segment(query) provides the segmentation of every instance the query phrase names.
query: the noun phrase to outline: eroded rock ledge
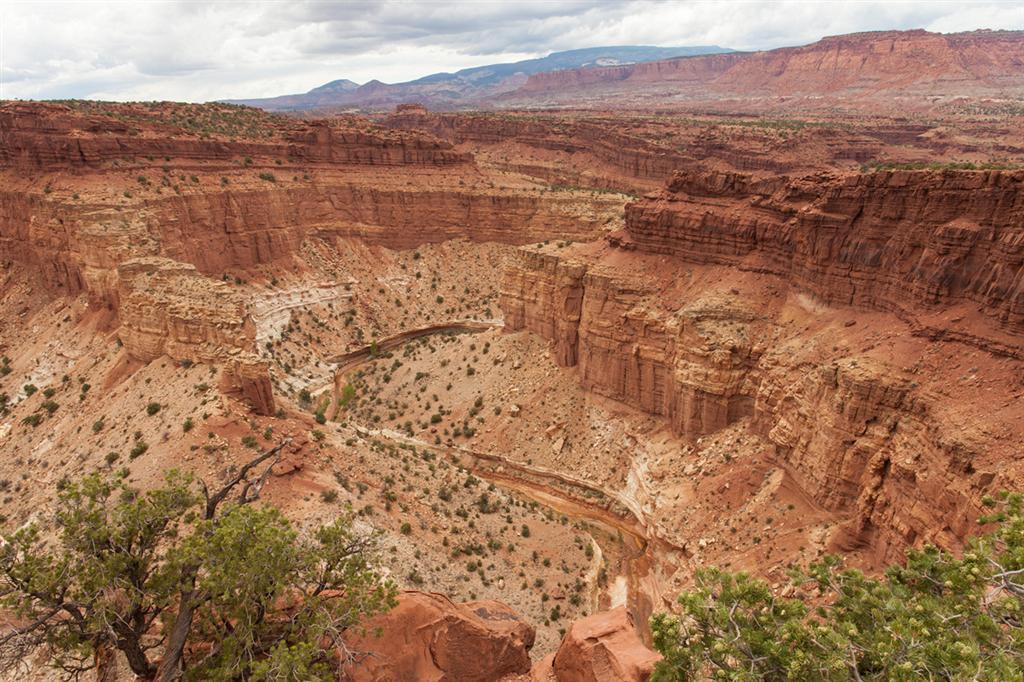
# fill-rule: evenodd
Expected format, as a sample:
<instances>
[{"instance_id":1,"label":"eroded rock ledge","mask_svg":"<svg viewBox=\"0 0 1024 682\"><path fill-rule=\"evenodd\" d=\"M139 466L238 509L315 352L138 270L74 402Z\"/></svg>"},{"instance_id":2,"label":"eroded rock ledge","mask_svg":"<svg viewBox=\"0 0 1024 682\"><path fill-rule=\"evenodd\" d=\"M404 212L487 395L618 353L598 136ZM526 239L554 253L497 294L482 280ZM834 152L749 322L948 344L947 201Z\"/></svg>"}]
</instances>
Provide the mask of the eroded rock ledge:
<instances>
[{"instance_id":1,"label":"eroded rock ledge","mask_svg":"<svg viewBox=\"0 0 1024 682\"><path fill-rule=\"evenodd\" d=\"M1013 444L1013 372L1019 371L1024 329L1024 174L1000 172L904 172L760 180L736 174L677 174L666 190L627 207L626 230L601 245L564 249L524 247L518 263L506 273L501 302L508 331L528 330L550 340L556 363L576 367L580 382L589 390L666 419L676 433L693 440L738 424L773 446L778 459L816 503L848 520L832 537L833 547L870 547L880 561L897 559L905 546L926 540L953 547L971 530L982 492L1012 485L1021 465ZM986 394L965 394L966 404L945 394L951 382L980 373L993 378ZM921 320L945 333L921 335Z\"/></svg>"}]
</instances>

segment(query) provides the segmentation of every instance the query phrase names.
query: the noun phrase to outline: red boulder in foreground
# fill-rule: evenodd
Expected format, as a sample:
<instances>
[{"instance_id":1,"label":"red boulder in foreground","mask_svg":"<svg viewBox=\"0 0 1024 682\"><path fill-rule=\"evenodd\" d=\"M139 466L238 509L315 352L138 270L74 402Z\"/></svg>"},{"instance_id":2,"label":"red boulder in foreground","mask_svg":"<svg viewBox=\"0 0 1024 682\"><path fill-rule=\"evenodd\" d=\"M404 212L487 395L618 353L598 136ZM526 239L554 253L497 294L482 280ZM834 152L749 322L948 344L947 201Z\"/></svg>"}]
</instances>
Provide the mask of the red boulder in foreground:
<instances>
[{"instance_id":1,"label":"red boulder in foreground","mask_svg":"<svg viewBox=\"0 0 1024 682\"><path fill-rule=\"evenodd\" d=\"M390 612L366 621L366 637L347 637L349 648L364 653L357 663L345 667L347 678L358 682L416 681L421 682L491 682L507 675L528 672L531 665L529 653L535 638L534 628L522 621L510 607L495 601L481 601L456 604L441 594L407 591L400 594L398 605ZM379 628L381 637L373 636Z\"/></svg>"},{"instance_id":2,"label":"red boulder in foreground","mask_svg":"<svg viewBox=\"0 0 1024 682\"><path fill-rule=\"evenodd\" d=\"M546 658L533 669L534 682L646 682L651 675L660 655L645 646L638 635L632 619L623 606L612 610L595 614L577 621L571 625L556 653Z\"/></svg>"}]
</instances>

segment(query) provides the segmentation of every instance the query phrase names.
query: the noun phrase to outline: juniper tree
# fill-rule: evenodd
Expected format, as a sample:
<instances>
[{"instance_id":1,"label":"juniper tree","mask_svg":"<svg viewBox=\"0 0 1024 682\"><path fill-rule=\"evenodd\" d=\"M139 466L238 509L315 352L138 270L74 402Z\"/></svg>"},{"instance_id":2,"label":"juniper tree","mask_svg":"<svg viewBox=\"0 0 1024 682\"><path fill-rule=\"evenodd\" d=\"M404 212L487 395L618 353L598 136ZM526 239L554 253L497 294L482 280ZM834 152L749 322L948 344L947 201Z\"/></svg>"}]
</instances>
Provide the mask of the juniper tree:
<instances>
[{"instance_id":1,"label":"juniper tree","mask_svg":"<svg viewBox=\"0 0 1024 682\"><path fill-rule=\"evenodd\" d=\"M960 556L930 546L906 552L906 563L889 568L882 577L870 577L857 570L843 569L838 558L830 556L802 571L792 570L793 590L803 598L784 598L774 593L765 582L743 573L732 574L714 568L698 571L695 588L679 596L681 615L657 614L650 620L655 646L665 656L655 671L654 681L706 679L738 681L771 680L1024 680L1024 513L1021 494L1003 494L999 500L985 499L994 512L978 521L997 525L992 531L969 540Z\"/></svg>"},{"instance_id":2,"label":"juniper tree","mask_svg":"<svg viewBox=\"0 0 1024 682\"><path fill-rule=\"evenodd\" d=\"M380 580L372 566L375 537L356 533L345 516L304 536L274 507L254 505L284 442L245 464L231 479L214 491L190 475L170 470L159 488L140 492L126 485L123 472L106 478L96 474L60 486L52 524L32 524L4 536L0 556L0 606L13 615L15 625L0 636L0 666L15 669L31 653L43 648L54 666L70 679L96 667L101 674L114 651L122 652L133 672L142 679L177 680L287 680L334 679L332 671L350 655L341 636L367 616L392 607L396 592L393 584Z\"/></svg>"}]
</instances>

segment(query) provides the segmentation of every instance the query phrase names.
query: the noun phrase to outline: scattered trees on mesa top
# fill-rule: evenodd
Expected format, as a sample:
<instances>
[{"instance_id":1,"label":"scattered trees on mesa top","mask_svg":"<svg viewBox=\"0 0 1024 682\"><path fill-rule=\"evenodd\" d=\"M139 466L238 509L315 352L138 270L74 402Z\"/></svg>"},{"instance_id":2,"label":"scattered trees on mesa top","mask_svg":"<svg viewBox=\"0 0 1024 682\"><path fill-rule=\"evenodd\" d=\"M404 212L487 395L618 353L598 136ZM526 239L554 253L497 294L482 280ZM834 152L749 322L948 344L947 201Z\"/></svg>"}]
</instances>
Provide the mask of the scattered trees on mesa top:
<instances>
[{"instance_id":1,"label":"scattered trees on mesa top","mask_svg":"<svg viewBox=\"0 0 1024 682\"><path fill-rule=\"evenodd\" d=\"M869 577L856 570L842 570L835 556L791 574L795 594L804 598L783 598L774 594L765 582L745 574L731 574L715 569L698 571L695 589L680 595L681 616L657 614L650 620L655 646L664 655L655 672L654 681L706 679L735 681L772 680L999 680L1024 680L1024 513L1021 494L1003 494L998 501L987 497L985 502L994 512L978 521L998 524L993 531L970 540L960 558L931 546L907 552L905 565L892 567L880 578Z\"/></svg>"},{"instance_id":2,"label":"scattered trees on mesa top","mask_svg":"<svg viewBox=\"0 0 1024 682\"><path fill-rule=\"evenodd\" d=\"M302 537L276 508L250 504L257 499L284 442L253 459L215 492L189 475L171 470L161 487L142 493L127 486L122 475L105 479L96 474L60 487L52 529L31 525L6 536L0 552L0 606L14 613L16 626L0 635L0 665L11 670L38 648L46 649L54 666L71 679L106 664L115 649L123 653L134 673L145 680L332 680L337 666L352 656L340 637L346 629L357 627L363 617L389 609L395 604L396 586L380 580L372 567L375 538L356 534L345 517Z\"/></svg>"}]
</instances>

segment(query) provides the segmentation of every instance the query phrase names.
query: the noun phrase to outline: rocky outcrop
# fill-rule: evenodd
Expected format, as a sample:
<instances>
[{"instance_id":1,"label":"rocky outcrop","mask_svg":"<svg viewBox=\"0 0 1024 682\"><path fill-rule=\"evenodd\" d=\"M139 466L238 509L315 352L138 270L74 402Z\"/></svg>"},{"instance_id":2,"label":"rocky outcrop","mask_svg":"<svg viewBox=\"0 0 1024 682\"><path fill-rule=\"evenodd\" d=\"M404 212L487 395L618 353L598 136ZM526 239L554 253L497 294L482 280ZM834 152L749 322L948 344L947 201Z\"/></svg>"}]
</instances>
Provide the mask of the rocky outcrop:
<instances>
[{"instance_id":1,"label":"rocky outcrop","mask_svg":"<svg viewBox=\"0 0 1024 682\"><path fill-rule=\"evenodd\" d=\"M823 341L811 336L805 338L786 321L794 313L769 302L756 302L756 288L722 292L708 291L682 300L679 308L667 310L656 286L649 289L636 276L610 274L597 265L528 251L506 277L501 299L508 330L528 329L551 340L554 360L575 367L580 383L590 391L664 418L675 432L693 441L739 423L773 449L780 463L816 505L848 520L831 538L835 549L868 548L879 563L897 561L906 545L927 541L954 548L972 529L984 491L1013 485L1014 471L997 465L1013 454L991 435L1004 428L997 423L967 427L946 421L937 396L920 388L912 369L862 356L849 357L835 342L823 361L816 350ZM617 266L643 273L651 258ZM909 337L912 330L892 316L891 328ZM756 287L779 287L779 282L759 274Z\"/></svg>"},{"instance_id":2,"label":"rocky outcrop","mask_svg":"<svg viewBox=\"0 0 1024 682\"><path fill-rule=\"evenodd\" d=\"M364 623L365 633L345 637L348 647L359 654L357 662L345 668L346 678L358 682L402 682L409 680L428 682L492 682L508 675L528 672L530 668L529 651L533 644L535 630L520 619L510 608L498 602L484 601L455 604L443 595L410 591L401 593L396 608Z\"/></svg>"},{"instance_id":3,"label":"rocky outcrop","mask_svg":"<svg viewBox=\"0 0 1024 682\"><path fill-rule=\"evenodd\" d=\"M323 237L356 237L391 248L413 248L419 245L456 238L517 244L558 236L565 238L591 238L597 235L601 217L583 214L570 197L548 197L500 192L482 193L457 190L392 189L367 183L325 183L312 186L246 192L236 191L197 195L156 203L151 207L154 229L159 230L165 253L177 259L195 263L201 271L215 274L232 267L246 267L292 256L303 238L314 234Z\"/></svg>"},{"instance_id":4,"label":"rocky outcrop","mask_svg":"<svg viewBox=\"0 0 1024 682\"><path fill-rule=\"evenodd\" d=\"M651 676L660 655L645 646L638 635L632 618L624 606L612 610L594 614L576 621L570 626L556 653L546 658L534 667L532 674L534 682L646 682Z\"/></svg>"},{"instance_id":5,"label":"rocky outcrop","mask_svg":"<svg viewBox=\"0 0 1024 682\"><path fill-rule=\"evenodd\" d=\"M334 126L325 121L301 123L296 120L265 117L262 132L247 139L228 138L221 139L180 129L168 123L146 121L130 110L121 110L121 105L107 103L104 111L79 112L65 105L9 102L0 106L0 167L11 167L24 171L57 170L72 168L96 168L116 162L155 168L172 158L177 166L184 162L219 162L227 167L235 167L243 159L287 158L291 163L392 166L399 165L445 166L472 162L469 155L452 150L450 145L428 137L381 130L364 130Z\"/></svg>"},{"instance_id":6,"label":"rocky outcrop","mask_svg":"<svg viewBox=\"0 0 1024 682\"><path fill-rule=\"evenodd\" d=\"M469 155L423 132L389 130L357 118L304 123L236 107L168 104L160 107L106 103L52 104L12 103L0 105L0 173L8 182L0 193L0 258L28 264L40 275L39 281L59 294L88 294L92 303L115 309L121 322L120 335L130 355L146 362L160 356L222 364L227 370L224 388L250 400L261 413L274 411L267 366L251 354L255 348L254 324L245 304L226 285L213 280L265 265L304 268L298 255L303 242L357 237L374 244L403 249L457 238L518 244L552 238L593 239L620 210L621 198L596 197L584 203L573 192L541 192L528 188L496 188L485 181ZM264 327L272 326L260 308Z\"/></svg>"},{"instance_id":7,"label":"rocky outcrop","mask_svg":"<svg viewBox=\"0 0 1024 682\"><path fill-rule=\"evenodd\" d=\"M506 270L501 302L506 328L510 330L526 329L552 341L554 345L554 357L557 363L564 366L574 366L578 359L578 337L583 300L583 278L587 267L582 263L568 262L552 254L525 249L520 252L520 266Z\"/></svg>"},{"instance_id":8,"label":"rocky outcrop","mask_svg":"<svg viewBox=\"0 0 1024 682\"><path fill-rule=\"evenodd\" d=\"M558 164L518 169L528 175L541 176L554 184L590 186L629 191L649 190L665 181L675 169L695 165L699 148L694 150L656 144L639 136L623 131L621 121L597 118L578 120L472 113L449 114L428 112L420 109L399 109L383 121L385 125L394 129L424 131L455 144L497 144L511 142L538 150L592 158L606 167L604 172L582 175Z\"/></svg>"},{"instance_id":9,"label":"rocky outcrop","mask_svg":"<svg viewBox=\"0 0 1024 682\"><path fill-rule=\"evenodd\" d=\"M1004 416L977 416L950 423L942 383L923 388L919 353L873 352L879 336L907 340L918 337L967 345L969 355L1015 366L1021 358L1024 291L1023 173L901 172L864 175L758 179L740 174L677 175L667 191L628 206L626 230L600 249L558 251L526 248L505 276L501 300L508 331L529 330L551 340L555 362L575 368L581 384L591 391L664 418L676 433L694 441L737 424L772 447L777 458L816 505L848 520L831 537L836 548L870 548L878 562L897 560L905 546L926 541L953 548L970 532L984 491L1013 486L1015 457L1006 446ZM840 311L854 309L885 315L876 332L862 337L843 330L857 321ZM800 322L810 312L810 319L834 319L833 331L805 331ZM1011 405L1014 387L1007 385L1000 397L977 397ZM970 327L958 322L973 315Z\"/></svg>"},{"instance_id":10,"label":"rocky outcrop","mask_svg":"<svg viewBox=\"0 0 1024 682\"><path fill-rule=\"evenodd\" d=\"M17 261L25 264L41 275L43 281L72 295L82 292L86 287L80 262L71 252L75 219L72 213L57 204L26 192L0 189L0 259Z\"/></svg>"},{"instance_id":11,"label":"rocky outcrop","mask_svg":"<svg viewBox=\"0 0 1024 682\"><path fill-rule=\"evenodd\" d=\"M726 301L699 299L671 315L663 315L645 301L651 293L629 280L601 271L588 271L586 263L525 249L518 264L508 270L503 285L501 302L507 331L526 329L552 341L552 356L560 366L577 366L581 383L589 390L635 406L647 412L666 417L677 432L692 437L714 432L752 413L753 398L747 377L765 348L752 341L765 323L756 312Z\"/></svg>"},{"instance_id":12,"label":"rocky outcrop","mask_svg":"<svg viewBox=\"0 0 1024 682\"><path fill-rule=\"evenodd\" d=\"M945 306L968 300L1012 333L1024 332L1024 171L893 171L841 176L825 174L793 179L782 177L759 180L747 175L723 173L682 173L675 175L664 194L627 206L627 236L639 251L672 255L693 263L730 265L779 275L826 302L893 311L912 306Z\"/></svg>"},{"instance_id":13,"label":"rocky outcrop","mask_svg":"<svg viewBox=\"0 0 1024 682\"><path fill-rule=\"evenodd\" d=\"M226 283L202 277L192 265L163 258L138 258L126 261L118 266L119 284L119 313L122 326L119 335L127 351L134 357L145 362L167 355L177 360L214 361L230 349L241 350L252 347L255 340L255 326L247 313L242 298Z\"/></svg>"},{"instance_id":14,"label":"rocky outcrop","mask_svg":"<svg viewBox=\"0 0 1024 682\"><path fill-rule=\"evenodd\" d=\"M149 201L129 218L114 210L92 205L86 212L58 202L38 199L24 193L0 193L0 257L36 266L48 282L73 294L87 289L96 299L109 300L111 274L122 260L137 256L159 255L195 265L200 272L211 275L277 262L286 263L297 253L304 238L356 237L392 248L406 248L458 238L519 244L551 238L586 239L595 237L607 216L581 211L577 201L571 198L497 192L479 193L451 190L384 189L369 184L343 183L288 188L202 193ZM609 210L620 204L608 199Z\"/></svg>"},{"instance_id":15,"label":"rocky outcrop","mask_svg":"<svg viewBox=\"0 0 1024 682\"><path fill-rule=\"evenodd\" d=\"M804 489L824 508L849 515L845 525L832 538L834 549L845 550L868 546L880 564L898 561L905 547L926 541L953 549L976 528L976 520L981 513L980 498L988 490L1009 487L1017 474L1011 469L1000 470L995 463L1005 459L1000 447L983 434L984 428L958 428L945 423L932 396L922 391L906 373L864 358L843 358L816 368L793 382L789 371L773 356L771 366L764 366L753 402L752 430L770 442Z\"/></svg>"},{"instance_id":16,"label":"rocky outcrop","mask_svg":"<svg viewBox=\"0 0 1024 682\"><path fill-rule=\"evenodd\" d=\"M136 258L124 262L118 268L118 308L121 325L118 330L118 336L129 355L146 363L166 355L178 362L202 362L223 365L227 389L237 391L259 414L274 414L275 406L268 364L255 355L256 328L241 296L231 291L229 284L202 277L193 266L162 258Z\"/></svg>"}]
</instances>

